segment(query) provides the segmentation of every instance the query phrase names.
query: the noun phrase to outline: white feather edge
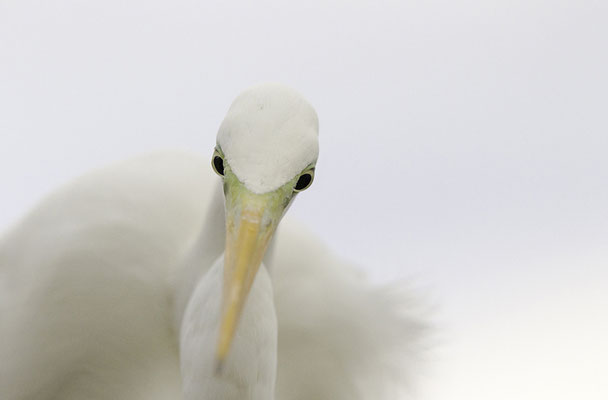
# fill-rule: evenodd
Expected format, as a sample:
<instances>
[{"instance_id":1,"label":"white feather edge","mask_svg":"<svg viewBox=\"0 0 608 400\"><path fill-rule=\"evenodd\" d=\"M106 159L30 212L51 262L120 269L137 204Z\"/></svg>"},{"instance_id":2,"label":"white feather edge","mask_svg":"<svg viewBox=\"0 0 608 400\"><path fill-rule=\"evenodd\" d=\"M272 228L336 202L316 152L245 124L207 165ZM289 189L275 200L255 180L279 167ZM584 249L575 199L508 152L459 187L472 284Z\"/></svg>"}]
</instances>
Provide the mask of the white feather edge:
<instances>
[{"instance_id":1,"label":"white feather edge","mask_svg":"<svg viewBox=\"0 0 608 400\"><path fill-rule=\"evenodd\" d=\"M414 394L416 378L423 368L430 326L427 322L428 308L411 289L411 283L405 282L380 285L372 284L360 270L344 260L340 260L301 224L290 220L281 226L276 246L273 274L275 301L279 324L278 354L277 399L284 400L309 399L326 400L393 399Z\"/></svg>"}]
</instances>

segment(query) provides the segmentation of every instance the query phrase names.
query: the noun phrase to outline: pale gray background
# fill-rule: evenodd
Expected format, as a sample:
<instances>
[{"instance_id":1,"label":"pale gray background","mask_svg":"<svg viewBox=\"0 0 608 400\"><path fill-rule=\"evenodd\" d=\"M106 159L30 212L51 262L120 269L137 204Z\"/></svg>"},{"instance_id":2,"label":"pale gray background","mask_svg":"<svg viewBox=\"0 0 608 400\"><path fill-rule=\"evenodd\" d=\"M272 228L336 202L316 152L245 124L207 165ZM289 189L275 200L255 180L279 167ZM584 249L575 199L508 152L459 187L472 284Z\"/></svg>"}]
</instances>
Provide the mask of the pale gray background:
<instances>
[{"instance_id":1,"label":"pale gray background","mask_svg":"<svg viewBox=\"0 0 608 400\"><path fill-rule=\"evenodd\" d=\"M379 282L407 277L433 306L438 332L430 369L425 371L419 395L426 399L608 399L608 77L608 3L604 1L482 1L324 2L130 1L46 1L0 0L0 227L5 228L54 187L91 168L156 148L181 147L211 155L216 130L232 98L246 86L268 80L284 82L306 94L320 115L322 149L315 184L290 210L343 256L360 264Z\"/></svg>"}]
</instances>

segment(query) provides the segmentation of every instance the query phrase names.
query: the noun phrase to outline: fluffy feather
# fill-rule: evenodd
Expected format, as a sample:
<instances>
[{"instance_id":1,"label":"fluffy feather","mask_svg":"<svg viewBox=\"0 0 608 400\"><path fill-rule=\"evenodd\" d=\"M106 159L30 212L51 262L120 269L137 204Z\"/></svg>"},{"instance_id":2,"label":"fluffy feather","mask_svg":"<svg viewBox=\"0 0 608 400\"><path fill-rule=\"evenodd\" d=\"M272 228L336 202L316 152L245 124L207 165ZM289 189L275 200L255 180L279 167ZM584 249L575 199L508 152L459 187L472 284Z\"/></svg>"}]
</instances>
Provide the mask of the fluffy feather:
<instances>
[{"instance_id":1,"label":"fluffy feather","mask_svg":"<svg viewBox=\"0 0 608 400\"><path fill-rule=\"evenodd\" d=\"M359 270L348 263L335 257L319 240L300 224L291 221L281 227L276 247L273 276L275 299L279 324L279 340L277 386L277 400L296 400L313 399L322 400L395 399L400 394L409 391L415 368L420 366L423 344L427 328L420 305L402 285L372 285Z\"/></svg>"},{"instance_id":2,"label":"fluffy feather","mask_svg":"<svg viewBox=\"0 0 608 400\"><path fill-rule=\"evenodd\" d=\"M4 236L0 245L0 397L4 400L47 399L178 399L182 397L177 335L174 330L174 277L187 248L198 238L218 180L211 175L208 158L179 152L145 156L91 173L54 193ZM279 329L277 400L306 399L379 399L388 381L403 381L414 365L421 326L406 302L382 289L371 286L348 265L336 259L306 231L283 220L275 250L272 270Z\"/></svg>"}]
</instances>

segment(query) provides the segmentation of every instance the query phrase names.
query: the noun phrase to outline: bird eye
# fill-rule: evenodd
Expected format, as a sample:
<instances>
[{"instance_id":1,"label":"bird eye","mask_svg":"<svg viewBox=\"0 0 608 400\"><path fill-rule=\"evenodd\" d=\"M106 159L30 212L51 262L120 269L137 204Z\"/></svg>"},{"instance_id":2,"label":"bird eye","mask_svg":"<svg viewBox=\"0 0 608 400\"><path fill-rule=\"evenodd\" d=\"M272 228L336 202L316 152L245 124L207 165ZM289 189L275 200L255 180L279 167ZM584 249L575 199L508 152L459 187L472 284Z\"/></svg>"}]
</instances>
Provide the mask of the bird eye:
<instances>
[{"instance_id":1,"label":"bird eye","mask_svg":"<svg viewBox=\"0 0 608 400\"><path fill-rule=\"evenodd\" d=\"M306 189L311 185L313 180L314 170L310 170L302 174L298 179L294 187L294 192L298 192L302 191Z\"/></svg>"},{"instance_id":2,"label":"bird eye","mask_svg":"<svg viewBox=\"0 0 608 400\"><path fill-rule=\"evenodd\" d=\"M219 174L218 175L223 177L225 173L224 168L224 161L220 154L219 154L217 150L216 150L212 158L212 167L215 173Z\"/></svg>"}]
</instances>

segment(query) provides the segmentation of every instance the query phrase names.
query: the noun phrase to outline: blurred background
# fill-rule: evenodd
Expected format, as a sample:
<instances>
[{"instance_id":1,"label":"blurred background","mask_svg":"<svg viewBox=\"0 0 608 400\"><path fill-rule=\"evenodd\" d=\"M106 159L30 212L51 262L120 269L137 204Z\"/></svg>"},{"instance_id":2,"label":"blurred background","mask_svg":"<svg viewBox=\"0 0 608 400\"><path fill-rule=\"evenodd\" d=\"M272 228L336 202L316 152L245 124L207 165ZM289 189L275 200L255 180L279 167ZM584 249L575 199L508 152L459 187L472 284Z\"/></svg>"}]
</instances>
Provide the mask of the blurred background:
<instances>
[{"instance_id":1,"label":"blurred background","mask_svg":"<svg viewBox=\"0 0 608 400\"><path fill-rule=\"evenodd\" d=\"M313 188L300 196L290 212L323 238L339 255L356 263L378 282L405 279L432 307L436 343L416 394L422 399L607 399L608 391L608 3L603 1L351 1L251 2L175 0L34 1L0 0L0 230L4 230L53 188L94 167L159 148L184 148L211 156L218 127L232 99L245 87L264 81L282 81L303 93L319 111L321 134L321 155Z\"/></svg>"}]
</instances>

